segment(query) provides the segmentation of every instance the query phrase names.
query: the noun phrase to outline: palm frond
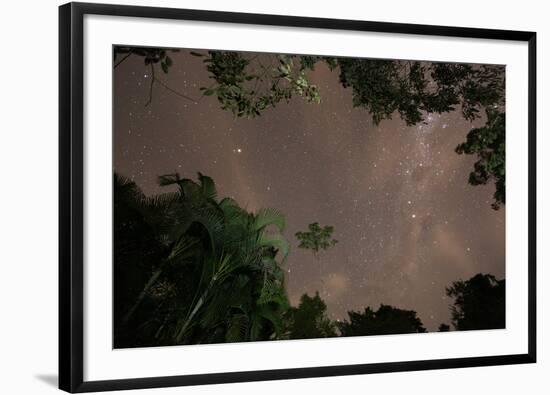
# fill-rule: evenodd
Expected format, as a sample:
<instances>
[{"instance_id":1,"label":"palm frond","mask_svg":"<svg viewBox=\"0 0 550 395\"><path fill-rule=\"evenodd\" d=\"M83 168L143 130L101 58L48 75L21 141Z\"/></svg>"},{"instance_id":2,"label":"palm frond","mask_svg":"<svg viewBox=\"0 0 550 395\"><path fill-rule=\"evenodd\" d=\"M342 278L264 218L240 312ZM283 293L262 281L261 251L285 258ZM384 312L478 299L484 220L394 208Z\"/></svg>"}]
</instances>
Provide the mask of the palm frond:
<instances>
[{"instance_id":1,"label":"palm frond","mask_svg":"<svg viewBox=\"0 0 550 395\"><path fill-rule=\"evenodd\" d=\"M210 177L203 175L199 171L198 176L200 183L202 195L207 199L215 201L217 197L217 193L214 181Z\"/></svg>"},{"instance_id":2,"label":"palm frond","mask_svg":"<svg viewBox=\"0 0 550 395\"><path fill-rule=\"evenodd\" d=\"M158 177L158 181L160 186L164 186L171 185L179 183L180 179L180 177L178 173L172 173L174 174L170 174L162 175Z\"/></svg>"},{"instance_id":3,"label":"palm frond","mask_svg":"<svg viewBox=\"0 0 550 395\"><path fill-rule=\"evenodd\" d=\"M133 207L137 207L141 201L145 196L141 190L134 181L115 172L113 176L113 193L116 200L120 201L124 201L128 206Z\"/></svg>"},{"instance_id":4,"label":"palm frond","mask_svg":"<svg viewBox=\"0 0 550 395\"><path fill-rule=\"evenodd\" d=\"M194 210L194 213L192 222L199 223L205 228L209 235L210 240L210 244L212 251L216 251L216 247L219 239L223 230L223 224L224 220L223 215L220 211L213 208L206 207L201 209Z\"/></svg>"},{"instance_id":5,"label":"palm frond","mask_svg":"<svg viewBox=\"0 0 550 395\"><path fill-rule=\"evenodd\" d=\"M148 197L143 197L142 204L147 207L151 210L155 210L164 211L169 209L173 206L179 203L180 195L176 192L168 192L170 193L165 193Z\"/></svg>"},{"instance_id":6,"label":"palm frond","mask_svg":"<svg viewBox=\"0 0 550 395\"><path fill-rule=\"evenodd\" d=\"M257 314L258 316L272 324L275 330L276 334L280 334L283 329L283 324L281 314L281 312L274 309L267 305L263 305L259 307Z\"/></svg>"},{"instance_id":7,"label":"palm frond","mask_svg":"<svg viewBox=\"0 0 550 395\"><path fill-rule=\"evenodd\" d=\"M187 252L193 247L200 243L200 241L198 238L183 234L179 239L172 247L171 251L168 257L169 261L179 257L183 254Z\"/></svg>"},{"instance_id":8,"label":"palm frond","mask_svg":"<svg viewBox=\"0 0 550 395\"><path fill-rule=\"evenodd\" d=\"M260 259L261 265L261 269L281 282L284 278L283 270L273 256L262 256L261 261Z\"/></svg>"},{"instance_id":9,"label":"palm frond","mask_svg":"<svg viewBox=\"0 0 550 395\"><path fill-rule=\"evenodd\" d=\"M207 328L215 326L219 323L224 321L228 313L228 301L226 296L222 292L218 292L213 295L210 300L208 304L204 310L201 319L201 325Z\"/></svg>"},{"instance_id":10,"label":"palm frond","mask_svg":"<svg viewBox=\"0 0 550 395\"><path fill-rule=\"evenodd\" d=\"M280 232L283 232L285 228L285 219L283 214L279 210L272 208L263 208L258 210L255 216L254 228L259 231L270 225L276 226Z\"/></svg>"},{"instance_id":11,"label":"palm frond","mask_svg":"<svg viewBox=\"0 0 550 395\"><path fill-rule=\"evenodd\" d=\"M277 233L269 233L263 232L260 236L258 241L260 246L273 248L279 252L282 256L281 263L282 264L284 263L288 255L290 250L290 246L288 242L285 237L281 234Z\"/></svg>"},{"instance_id":12,"label":"palm frond","mask_svg":"<svg viewBox=\"0 0 550 395\"><path fill-rule=\"evenodd\" d=\"M247 337L249 321L247 314L234 314L230 319L228 324L228 328L226 334L226 342L236 342L245 340Z\"/></svg>"}]
</instances>

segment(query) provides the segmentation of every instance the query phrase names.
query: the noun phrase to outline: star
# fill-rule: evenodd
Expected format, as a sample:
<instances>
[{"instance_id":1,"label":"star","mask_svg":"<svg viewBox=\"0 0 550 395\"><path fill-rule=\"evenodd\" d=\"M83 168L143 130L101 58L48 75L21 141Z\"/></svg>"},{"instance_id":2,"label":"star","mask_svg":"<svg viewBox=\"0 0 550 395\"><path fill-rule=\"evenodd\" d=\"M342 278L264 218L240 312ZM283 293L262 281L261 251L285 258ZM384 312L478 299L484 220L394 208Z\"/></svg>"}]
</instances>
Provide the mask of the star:
<instances>
[{"instance_id":1,"label":"star","mask_svg":"<svg viewBox=\"0 0 550 395\"><path fill-rule=\"evenodd\" d=\"M160 87L155 88L152 106L144 106L153 74L139 62L126 64L133 71L117 70L113 76L117 85L113 106L114 128L113 167L123 175L129 176L149 196L170 191L159 187L156 176L176 171L182 176L196 180L196 171L212 177L220 197L232 197L250 212L263 208L275 208L284 214L287 225L284 236L292 247L284 270L290 297L296 306L302 293L314 294L316 280L337 269L355 279L344 293L337 296L333 289L317 289L331 300L326 311L336 319L347 318L347 311L385 303L399 305L408 299L429 330L437 330L434 321L449 322L448 301L444 289L453 279L467 279L474 254L469 244L474 234L485 247L487 271L503 274L504 210L490 210L492 188L472 188L467 182L473 156L454 155L454 147L464 139L468 128L459 110L440 115L423 113L426 124L407 126L398 115L375 126L370 120L366 109L353 109L350 91L342 87L335 72L316 70L311 75L322 90L323 104L304 106L301 98L265 111L260 117L235 119L214 100L206 98L188 107L186 100ZM193 97L201 97L198 88L211 83L202 63L187 61L188 51L173 55L174 63L169 75L169 86ZM294 233L315 221L334 226L337 245L318 259L297 248ZM458 260L446 259L462 249L463 256ZM434 268L442 269L442 274L433 274ZM485 232L493 226L498 226L495 232ZM269 185L275 179L277 189Z\"/></svg>"}]
</instances>

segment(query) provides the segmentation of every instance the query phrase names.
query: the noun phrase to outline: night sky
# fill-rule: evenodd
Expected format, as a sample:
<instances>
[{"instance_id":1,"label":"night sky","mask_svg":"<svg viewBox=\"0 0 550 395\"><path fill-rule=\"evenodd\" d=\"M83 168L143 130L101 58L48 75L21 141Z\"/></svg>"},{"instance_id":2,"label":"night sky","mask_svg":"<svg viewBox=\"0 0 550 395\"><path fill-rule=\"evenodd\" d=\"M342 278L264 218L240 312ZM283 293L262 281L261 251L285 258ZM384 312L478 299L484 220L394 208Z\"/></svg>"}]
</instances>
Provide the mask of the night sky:
<instances>
[{"instance_id":1,"label":"night sky","mask_svg":"<svg viewBox=\"0 0 550 395\"><path fill-rule=\"evenodd\" d=\"M147 106L150 80L149 67L144 66L143 58L131 56L114 70L114 170L131 178L149 195L169 191L157 185L158 175L177 172L184 177L195 179L199 171L214 178L220 197L231 196L250 211L263 207L275 207L285 214L287 228L284 233L291 243L291 251L286 264L288 293L292 304L297 304L301 295L318 291L327 304L331 319L344 319L348 310L361 310L367 306L376 308L382 303L417 311L427 330L436 330L441 322L450 323L449 300L445 295L445 287L455 280L467 279L480 272L493 274L499 279L505 276L505 210L494 211L491 207L494 184L473 187L466 182L476 157L455 154L454 150L474 124L464 120L460 111L442 115L428 115L425 124L408 127L397 115L375 127L367 110L352 108L351 89L343 89L338 80L338 73L319 63L310 74L310 81L318 86L322 99L321 104L308 104L300 97L294 97L289 104L283 103L253 119L234 118L230 112L221 110L215 97L202 97L198 87L211 85L201 59L182 51L170 55L174 63L167 75L158 70L156 75L170 87L197 99L198 103L182 98L156 83L151 104ZM333 237L340 242L316 259L310 251L298 248L295 232L306 230L311 222L335 226Z\"/></svg>"}]
</instances>

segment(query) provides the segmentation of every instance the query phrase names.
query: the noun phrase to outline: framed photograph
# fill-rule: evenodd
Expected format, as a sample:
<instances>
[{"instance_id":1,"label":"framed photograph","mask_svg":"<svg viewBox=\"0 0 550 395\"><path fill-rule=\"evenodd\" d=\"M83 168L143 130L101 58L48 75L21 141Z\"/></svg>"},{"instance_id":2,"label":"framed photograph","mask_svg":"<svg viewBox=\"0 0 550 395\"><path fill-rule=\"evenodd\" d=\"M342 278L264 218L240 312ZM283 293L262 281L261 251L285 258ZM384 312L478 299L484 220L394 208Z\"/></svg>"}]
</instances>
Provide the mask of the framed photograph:
<instances>
[{"instance_id":1,"label":"framed photograph","mask_svg":"<svg viewBox=\"0 0 550 395\"><path fill-rule=\"evenodd\" d=\"M59 386L68 393L527 363L536 362L536 202L535 167L536 33L528 32L99 4L70 3L60 7L59 57L60 139Z\"/></svg>"}]
</instances>

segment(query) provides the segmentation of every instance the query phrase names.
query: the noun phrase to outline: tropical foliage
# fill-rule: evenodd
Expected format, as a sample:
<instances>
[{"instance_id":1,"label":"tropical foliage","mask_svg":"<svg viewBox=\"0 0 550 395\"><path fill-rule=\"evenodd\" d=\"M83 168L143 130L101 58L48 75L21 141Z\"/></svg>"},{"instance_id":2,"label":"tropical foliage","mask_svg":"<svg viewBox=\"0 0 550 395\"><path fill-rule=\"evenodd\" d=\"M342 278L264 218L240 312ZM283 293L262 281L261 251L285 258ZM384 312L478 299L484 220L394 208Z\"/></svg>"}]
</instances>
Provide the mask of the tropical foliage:
<instances>
[{"instance_id":1,"label":"tropical foliage","mask_svg":"<svg viewBox=\"0 0 550 395\"><path fill-rule=\"evenodd\" d=\"M415 311L405 310L382 304L376 311L368 307L362 312L348 311L348 320L336 323L342 336L385 335L392 334L419 333L427 332Z\"/></svg>"},{"instance_id":2,"label":"tropical foliage","mask_svg":"<svg viewBox=\"0 0 550 395\"><path fill-rule=\"evenodd\" d=\"M255 117L283 102L287 104L294 95L300 96L309 102L320 103L323 96L317 86L310 82L309 73L320 63L327 65L330 70L337 72L341 85L352 90L352 106L365 109L376 124L397 114L407 125L414 125L424 122L429 113L445 113L459 110L467 121L485 118L485 126L469 132L467 141L456 147L456 153L474 155L479 157L469 178L469 183L473 185L485 184L494 180L496 187L492 207L497 210L505 201L505 86L504 67L496 65L478 65L416 61L277 54L250 53L227 51L189 51L191 55L202 58L212 84L200 88L203 95L216 97L222 109L230 111L237 117ZM130 55L143 57L145 65L150 68L151 76L148 105L152 99L153 86L157 82L174 93L189 100L193 99L163 83L155 74L155 65L160 64L162 70L167 73L173 61L167 54L174 49L127 47L115 47L115 68Z\"/></svg>"},{"instance_id":3,"label":"tropical foliage","mask_svg":"<svg viewBox=\"0 0 550 395\"><path fill-rule=\"evenodd\" d=\"M448 296L454 298L454 303L451 307L452 319L452 324L456 330L495 329L505 328L505 280L497 280L493 275L480 273L465 281L460 280L455 282L449 287L446 290Z\"/></svg>"},{"instance_id":4,"label":"tropical foliage","mask_svg":"<svg viewBox=\"0 0 550 395\"><path fill-rule=\"evenodd\" d=\"M367 306L363 312L349 311L347 321L334 321L329 317L326 304L316 292L314 296L303 294L297 307L290 305L286 294L284 270L286 257L289 253L289 243L284 236L285 217L275 209L261 209L254 213L247 212L230 198L219 198L213 179L199 173L196 181L171 174L159 177L160 185L173 187L174 191L150 197L145 195L134 182L118 174L114 174L114 344L115 348L289 339L299 339L408 333L421 333L426 331L416 312L382 304L376 311ZM456 299L451 309L454 330L504 328L504 280L497 281L494 276L478 274L469 280L455 282L447 290L447 294ZM322 228L316 223L310 225L310 233L318 235L312 239L329 242L334 228L328 227L324 237L317 237ZM443 323L438 330L447 332L451 328ZM320 243L317 251L324 249Z\"/></svg>"},{"instance_id":5,"label":"tropical foliage","mask_svg":"<svg viewBox=\"0 0 550 395\"><path fill-rule=\"evenodd\" d=\"M142 193L133 182L115 174L114 180L115 210L115 329L118 346L133 346L223 342L272 339L278 336L282 328L281 314L288 309L282 266L288 253L288 243L281 234L285 224L283 216L275 209L264 209L249 214L230 198L218 199L214 182L209 177L199 174L198 183L175 174L163 176L159 179L161 185L177 185L177 191L149 198Z\"/></svg>"},{"instance_id":6,"label":"tropical foliage","mask_svg":"<svg viewBox=\"0 0 550 395\"><path fill-rule=\"evenodd\" d=\"M292 56L281 54L267 56L258 54L248 58L237 52L221 51L209 51L207 55L193 52L193 55L203 57L211 79L215 82L210 86L201 88L204 95L217 97L222 109L231 111L236 117L254 117L260 115L262 111L274 107L281 101L288 103L294 94L298 94L310 102L320 103L320 98L317 87L308 81L304 67L300 65L296 66ZM267 64L262 63L262 59ZM256 66L251 69L251 65Z\"/></svg>"},{"instance_id":7,"label":"tropical foliage","mask_svg":"<svg viewBox=\"0 0 550 395\"><path fill-rule=\"evenodd\" d=\"M320 297L317 292L312 298L306 294L302 295L298 307L291 307L286 314L285 319L289 339L301 339L324 338L337 336L336 327L334 323L327 315L327 305Z\"/></svg>"},{"instance_id":8,"label":"tropical foliage","mask_svg":"<svg viewBox=\"0 0 550 395\"><path fill-rule=\"evenodd\" d=\"M475 154L478 158L474 165L474 170L470 173L469 180L469 184L475 185L486 184L489 180L494 180L496 188L494 195L494 201L492 205L493 209L498 209L501 205L505 203L505 114L493 109L486 109L487 121L485 125L479 128L474 128L468 133L466 142L461 144L456 147L456 152L460 154Z\"/></svg>"}]
</instances>

